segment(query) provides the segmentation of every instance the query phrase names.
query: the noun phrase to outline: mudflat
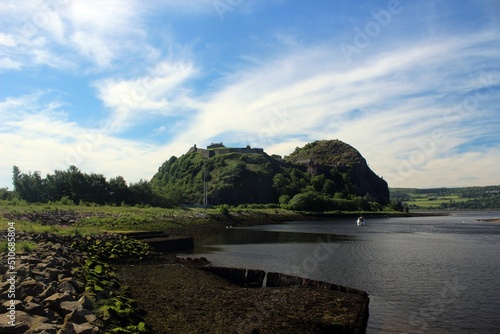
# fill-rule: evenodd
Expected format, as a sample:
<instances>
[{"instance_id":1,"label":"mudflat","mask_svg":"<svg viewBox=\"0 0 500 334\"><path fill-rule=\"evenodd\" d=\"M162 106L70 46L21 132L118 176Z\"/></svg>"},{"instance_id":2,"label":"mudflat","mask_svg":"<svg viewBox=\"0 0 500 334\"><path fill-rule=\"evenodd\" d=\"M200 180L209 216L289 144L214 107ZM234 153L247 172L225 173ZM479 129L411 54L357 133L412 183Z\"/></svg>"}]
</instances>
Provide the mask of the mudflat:
<instances>
[{"instance_id":1,"label":"mudflat","mask_svg":"<svg viewBox=\"0 0 500 334\"><path fill-rule=\"evenodd\" d=\"M367 296L323 289L303 287L299 286L270 288L244 288L233 284L217 276L192 266L191 265L169 264L125 265L117 268L118 275L123 284L129 286L140 307L148 312L145 318L146 322L154 328L157 333L332 333L363 333L365 329L362 319L366 314Z\"/></svg>"}]
</instances>

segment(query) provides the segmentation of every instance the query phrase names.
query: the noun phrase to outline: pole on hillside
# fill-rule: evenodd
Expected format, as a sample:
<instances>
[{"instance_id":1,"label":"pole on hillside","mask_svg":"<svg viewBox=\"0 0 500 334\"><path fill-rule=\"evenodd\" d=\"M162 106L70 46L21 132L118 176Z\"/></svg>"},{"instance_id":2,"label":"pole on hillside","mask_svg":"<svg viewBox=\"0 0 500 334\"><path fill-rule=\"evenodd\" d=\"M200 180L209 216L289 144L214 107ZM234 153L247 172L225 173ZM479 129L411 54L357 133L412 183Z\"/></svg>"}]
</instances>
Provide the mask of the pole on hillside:
<instances>
[{"instance_id":1,"label":"pole on hillside","mask_svg":"<svg viewBox=\"0 0 500 334\"><path fill-rule=\"evenodd\" d=\"M208 191L207 180L207 176L206 163L204 163L203 172L203 207L205 207L205 209L208 205Z\"/></svg>"}]
</instances>

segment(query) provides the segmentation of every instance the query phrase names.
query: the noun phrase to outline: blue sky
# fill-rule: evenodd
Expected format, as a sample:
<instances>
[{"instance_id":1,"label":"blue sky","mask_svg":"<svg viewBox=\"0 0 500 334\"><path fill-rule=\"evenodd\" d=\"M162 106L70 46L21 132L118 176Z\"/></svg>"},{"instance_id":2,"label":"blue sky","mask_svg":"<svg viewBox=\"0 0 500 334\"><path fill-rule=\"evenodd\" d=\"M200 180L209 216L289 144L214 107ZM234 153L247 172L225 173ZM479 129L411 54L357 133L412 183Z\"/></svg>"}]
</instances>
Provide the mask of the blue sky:
<instances>
[{"instance_id":1,"label":"blue sky","mask_svg":"<svg viewBox=\"0 0 500 334\"><path fill-rule=\"evenodd\" d=\"M23 172L40 171L43 176L73 164L85 172L103 173L108 178L121 175L130 182L151 178L161 164L171 156L184 154L195 142L199 147L222 141L228 146L263 147L267 153L285 155L308 142L321 139L339 139L357 148L366 159L372 169L393 187L444 187L500 184L500 21L500 2L496 0L472 1L432 1L404 0L371 1L213 0L181 1L173 0L141 1L123 0L83 1L75 0L33 1L1 0L0 12L0 187L11 187L12 165L18 165Z\"/></svg>"}]
</instances>

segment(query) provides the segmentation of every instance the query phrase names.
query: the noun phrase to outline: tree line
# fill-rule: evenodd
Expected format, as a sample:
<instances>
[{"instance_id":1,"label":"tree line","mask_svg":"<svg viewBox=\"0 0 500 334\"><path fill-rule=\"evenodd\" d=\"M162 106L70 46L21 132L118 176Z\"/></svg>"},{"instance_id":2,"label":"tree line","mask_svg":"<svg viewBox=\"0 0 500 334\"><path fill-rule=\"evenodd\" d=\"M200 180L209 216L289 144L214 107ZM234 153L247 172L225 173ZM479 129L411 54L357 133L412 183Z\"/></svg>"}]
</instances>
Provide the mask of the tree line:
<instances>
[{"instance_id":1,"label":"tree line","mask_svg":"<svg viewBox=\"0 0 500 334\"><path fill-rule=\"evenodd\" d=\"M101 205L147 205L165 207L170 207L175 205L170 198L153 189L149 181L141 180L136 183L132 183L128 184L122 176L113 177L108 180L101 174L92 173L90 174L84 173L73 165L66 170L55 170L53 174L49 174L44 178L41 177L40 172L34 172L22 173L18 166L13 166L13 186L14 184L13 196L31 203L42 203L55 202L63 200L73 202L74 204L93 203Z\"/></svg>"}]
</instances>

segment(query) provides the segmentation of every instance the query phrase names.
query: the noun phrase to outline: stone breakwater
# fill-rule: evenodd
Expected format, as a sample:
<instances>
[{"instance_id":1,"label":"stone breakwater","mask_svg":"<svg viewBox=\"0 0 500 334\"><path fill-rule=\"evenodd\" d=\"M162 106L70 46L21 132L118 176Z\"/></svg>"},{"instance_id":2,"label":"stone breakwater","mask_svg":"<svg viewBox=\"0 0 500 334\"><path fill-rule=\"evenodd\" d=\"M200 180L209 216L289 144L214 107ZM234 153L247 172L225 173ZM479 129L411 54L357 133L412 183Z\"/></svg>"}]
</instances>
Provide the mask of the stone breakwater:
<instances>
[{"instance_id":1,"label":"stone breakwater","mask_svg":"<svg viewBox=\"0 0 500 334\"><path fill-rule=\"evenodd\" d=\"M147 326L140 319L141 312L115 277L108 264L98 262L100 256L81 249L86 248L92 250L92 246L102 244L101 251L106 249L105 245L114 247L123 243L123 237L112 235L95 237L69 236L64 237L52 234L30 234L18 233L17 239L31 241L37 244L36 248L29 252L16 253L16 265L14 277L8 267L6 253L0 253L0 273L1 277L0 288L0 333L38 333L57 334L70 333L85 334L106 332L111 328L133 326L128 329L140 328L147 332ZM116 306L116 301L121 299L130 309L126 315L130 316L130 323L122 322L120 311ZM12 285L15 289L13 295ZM15 278L15 283L10 279Z\"/></svg>"},{"instance_id":2,"label":"stone breakwater","mask_svg":"<svg viewBox=\"0 0 500 334\"><path fill-rule=\"evenodd\" d=\"M208 266L202 269L227 280L232 283L241 287L254 288L302 287L316 289L335 291L341 293L354 295L361 301L356 309L357 310L356 319L358 320L349 326L340 326L340 328L336 328L336 332L356 333L360 334L365 332L369 315L369 299L368 294L364 291L327 282L314 280L296 276L273 272L267 272L260 270L241 268L215 267Z\"/></svg>"}]
</instances>

